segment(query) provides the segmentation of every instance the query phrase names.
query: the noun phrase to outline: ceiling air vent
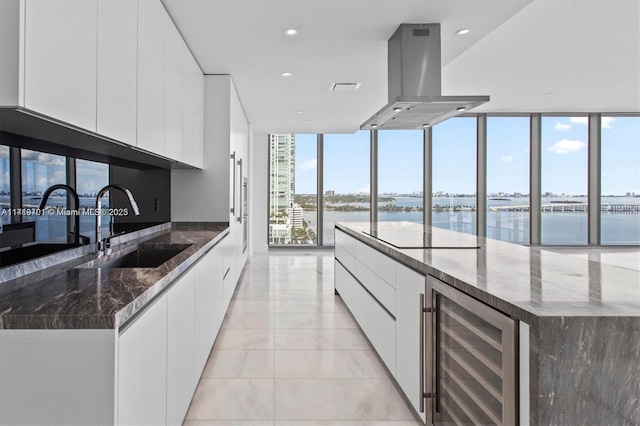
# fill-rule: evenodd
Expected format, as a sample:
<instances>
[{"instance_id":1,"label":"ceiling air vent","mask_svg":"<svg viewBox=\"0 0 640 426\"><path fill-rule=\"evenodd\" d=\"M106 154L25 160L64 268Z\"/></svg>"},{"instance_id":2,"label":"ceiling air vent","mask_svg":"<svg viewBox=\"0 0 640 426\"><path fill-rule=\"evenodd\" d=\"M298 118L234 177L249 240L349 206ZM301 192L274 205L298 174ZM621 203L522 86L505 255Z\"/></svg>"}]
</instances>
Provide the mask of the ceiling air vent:
<instances>
[{"instance_id":1,"label":"ceiling air vent","mask_svg":"<svg viewBox=\"0 0 640 426\"><path fill-rule=\"evenodd\" d=\"M427 28L414 28L413 31L413 36L416 37L422 36L427 37L429 36L429 29Z\"/></svg>"},{"instance_id":2,"label":"ceiling air vent","mask_svg":"<svg viewBox=\"0 0 640 426\"><path fill-rule=\"evenodd\" d=\"M329 87L329 91L331 92L335 91L337 92L354 91L358 89L360 87L361 83L342 82L338 83L332 83Z\"/></svg>"}]
</instances>

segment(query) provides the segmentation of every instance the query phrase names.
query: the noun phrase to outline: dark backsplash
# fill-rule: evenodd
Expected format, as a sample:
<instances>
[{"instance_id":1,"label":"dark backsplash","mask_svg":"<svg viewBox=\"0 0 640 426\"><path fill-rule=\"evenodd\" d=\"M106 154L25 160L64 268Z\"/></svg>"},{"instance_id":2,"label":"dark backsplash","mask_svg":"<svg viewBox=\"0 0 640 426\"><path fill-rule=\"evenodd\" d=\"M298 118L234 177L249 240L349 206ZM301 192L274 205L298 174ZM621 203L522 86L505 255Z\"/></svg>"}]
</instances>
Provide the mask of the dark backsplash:
<instances>
[{"instance_id":1,"label":"dark backsplash","mask_svg":"<svg viewBox=\"0 0 640 426\"><path fill-rule=\"evenodd\" d=\"M119 216L114 218L114 228L118 233L118 230L129 230L133 227L126 224L137 224L137 227L146 223L150 226L171 221L171 171L164 169L146 169L142 170L115 166L110 167L110 183L122 185L129 189L134 196L140 210L140 215ZM125 196L117 190L110 194L112 198L112 208L127 208L131 211L129 203Z\"/></svg>"}]
</instances>

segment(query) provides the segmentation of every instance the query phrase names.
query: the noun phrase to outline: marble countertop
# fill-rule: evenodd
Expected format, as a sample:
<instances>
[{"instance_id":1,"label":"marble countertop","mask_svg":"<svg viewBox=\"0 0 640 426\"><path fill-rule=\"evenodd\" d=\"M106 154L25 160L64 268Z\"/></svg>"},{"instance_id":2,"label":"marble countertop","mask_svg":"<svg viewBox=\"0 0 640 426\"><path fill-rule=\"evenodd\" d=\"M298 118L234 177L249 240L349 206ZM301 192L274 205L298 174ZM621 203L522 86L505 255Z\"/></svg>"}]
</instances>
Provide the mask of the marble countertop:
<instances>
[{"instance_id":1,"label":"marble countertop","mask_svg":"<svg viewBox=\"0 0 640 426\"><path fill-rule=\"evenodd\" d=\"M97 259L97 253L82 253L69 259L69 254L59 254L64 258L61 263L54 258L44 260L37 271L0 283L0 329L117 329L153 300L177 278L210 249L228 234L228 225L212 223L192 224L175 223L171 226L157 227L151 231L128 234L113 243L113 252L106 260L117 257L134 249L139 243L186 244L190 246L157 268L96 269L76 267Z\"/></svg>"},{"instance_id":2,"label":"marble countertop","mask_svg":"<svg viewBox=\"0 0 640 426\"><path fill-rule=\"evenodd\" d=\"M525 322L530 322L542 317L640 317L640 272L633 262L598 261L593 259L610 259L613 255L611 249L586 248L582 251L575 247L566 254L541 248L528 247L432 227L406 222L380 222L373 225L368 222L336 223L336 227L421 273L430 274L497 309ZM448 239L453 246L467 248L399 248L371 236L372 231L383 232L386 237L396 234L399 241L408 241L407 235L414 234L419 241L427 234L442 247ZM616 253L623 253L626 259L637 259L640 248L616 249Z\"/></svg>"}]
</instances>

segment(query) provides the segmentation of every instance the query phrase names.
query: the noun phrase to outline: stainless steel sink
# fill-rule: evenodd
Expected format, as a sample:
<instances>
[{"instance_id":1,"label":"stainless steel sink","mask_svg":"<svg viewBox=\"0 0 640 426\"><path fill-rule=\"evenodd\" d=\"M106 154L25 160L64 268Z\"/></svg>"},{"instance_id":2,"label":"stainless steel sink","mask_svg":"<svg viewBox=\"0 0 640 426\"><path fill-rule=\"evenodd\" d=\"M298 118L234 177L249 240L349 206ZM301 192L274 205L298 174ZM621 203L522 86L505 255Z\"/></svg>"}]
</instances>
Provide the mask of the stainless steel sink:
<instances>
[{"instance_id":1,"label":"stainless steel sink","mask_svg":"<svg viewBox=\"0 0 640 426\"><path fill-rule=\"evenodd\" d=\"M94 268L98 269L111 268L155 268L160 266L192 245L188 244L156 244L142 245L135 250L109 260L105 261L98 259L78 267L82 268Z\"/></svg>"}]
</instances>

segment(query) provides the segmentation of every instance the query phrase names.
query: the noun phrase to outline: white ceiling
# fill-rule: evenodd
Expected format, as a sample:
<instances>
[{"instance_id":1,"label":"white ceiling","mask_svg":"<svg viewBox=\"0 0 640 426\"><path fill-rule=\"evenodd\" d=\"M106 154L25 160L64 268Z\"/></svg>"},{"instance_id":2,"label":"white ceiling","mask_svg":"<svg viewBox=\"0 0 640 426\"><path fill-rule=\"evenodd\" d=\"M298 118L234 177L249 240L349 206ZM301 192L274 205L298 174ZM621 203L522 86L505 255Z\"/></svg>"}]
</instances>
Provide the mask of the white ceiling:
<instances>
[{"instance_id":1,"label":"white ceiling","mask_svg":"<svg viewBox=\"0 0 640 426\"><path fill-rule=\"evenodd\" d=\"M401 23L442 23L442 95L491 95L491 102L475 110L485 112L536 111L543 112L640 112L640 0L405 0L162 0L205 73L232 75L245 111L255 131L291 133L351 133L387 102L387 40ZM355 92L328 92L331 82L361 82L361 87ZM283 30L294 27L301 32L296 38L285 37ZM456 37L455 30L471 27L471 34ZM285 71L292 72L294 77L284 78L279 75Z\"/></svg>"}]
</instances>

